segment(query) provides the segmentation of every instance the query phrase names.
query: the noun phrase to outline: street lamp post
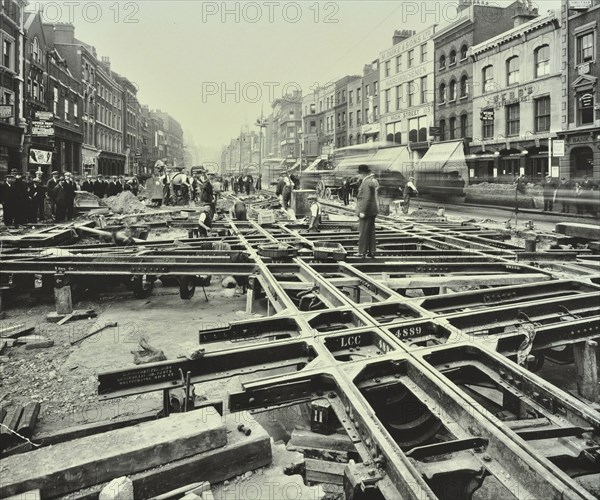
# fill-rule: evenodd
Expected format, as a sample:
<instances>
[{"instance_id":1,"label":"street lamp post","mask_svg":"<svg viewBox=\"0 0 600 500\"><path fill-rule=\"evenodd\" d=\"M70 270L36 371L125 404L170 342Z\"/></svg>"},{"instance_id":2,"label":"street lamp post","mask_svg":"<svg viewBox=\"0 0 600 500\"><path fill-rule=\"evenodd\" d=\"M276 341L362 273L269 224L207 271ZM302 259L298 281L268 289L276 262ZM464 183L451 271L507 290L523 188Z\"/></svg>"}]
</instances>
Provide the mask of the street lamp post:
<instances>
[{"instance_id":1,"label":"street lamp post","mask_svg":"<svg viewBox=\"0 0 600 500\"><path fill-rule=\"evenodd\" d=\"M255 124L259 129L259 154L258 169L258 173L262 178L262 148L263 128L266 128L267 124L267 120L263 116L261 112L261 118L257 119Z\"/></svg>"}]
</instances>

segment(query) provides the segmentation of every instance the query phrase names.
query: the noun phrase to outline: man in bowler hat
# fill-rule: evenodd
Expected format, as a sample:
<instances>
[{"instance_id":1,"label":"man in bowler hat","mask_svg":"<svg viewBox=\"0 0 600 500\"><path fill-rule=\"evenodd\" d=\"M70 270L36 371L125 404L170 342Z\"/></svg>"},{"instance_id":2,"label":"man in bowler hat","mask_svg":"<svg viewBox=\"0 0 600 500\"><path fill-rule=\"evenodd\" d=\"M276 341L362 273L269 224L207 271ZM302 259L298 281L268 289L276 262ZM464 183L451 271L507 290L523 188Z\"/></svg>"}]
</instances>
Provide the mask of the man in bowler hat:
<instances>
[{"instance_id":1,"label":"man in bowler hat","mask_svg":"<svg viewBox=\"0 0 600 500\"><path fill-rule=\"evenodd\" d=\"M358 168L358 173L362 180L358 189L356 207L356 214L359 218L359 230L358 257L363 258L367 255L372 258L375 258L376 247L375 220L378 213L378 206L377 191L379 187L378 182L367 165L361 164Z\"/></svg>"}]
</instances>

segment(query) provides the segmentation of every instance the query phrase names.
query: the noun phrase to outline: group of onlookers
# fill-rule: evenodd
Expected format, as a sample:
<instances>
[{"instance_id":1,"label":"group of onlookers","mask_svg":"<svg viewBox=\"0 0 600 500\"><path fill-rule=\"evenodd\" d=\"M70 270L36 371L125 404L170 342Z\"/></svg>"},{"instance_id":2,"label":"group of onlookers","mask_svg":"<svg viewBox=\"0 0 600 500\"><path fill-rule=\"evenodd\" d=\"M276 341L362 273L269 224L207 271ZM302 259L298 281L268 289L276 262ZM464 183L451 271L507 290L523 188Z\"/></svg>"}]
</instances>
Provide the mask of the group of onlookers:
<instances>
[{"instance_id":1,"label":"group of onlookers","mask_svg":"<svg viewBox=\"0 0 600 500\"><path fill-rule=\"evenodd\" d=\"M262 177L260 173L255 181L251 174L243 174L238 176L231 176L229 179L225 178L223 189L227 192L230 187L234 194L244 194L249 195L254 192L262 190Z\"/></svg>"},{"instance_id":2,"label":"group of onlookers","mask_svg":"<svg viewBox=\"0 0 600 500\"><path fill-rule=\"evenodd\" d=\"M69 171L61 174L57 171L52 172L48 181L44 183L40 176L28 173L24 175L18 169L12 169L5 177L4 181L0 186L0 202L3 207L3 221L6 226L18 226L26 224L36 223L48 219L58 222L63 222L74 218L75 191L86 191L102 198L114 196L124 191L130 191L136 196L140 190L140 184L136 176L127 180L122 176L113 176L106 181L101 174L95 178L89 175L81 182L77 182Z\"/></svg>"},{"instance_id":3,"label":"group of onlookers","mask_svg":"<svg viewBox=\"0 0 600 500\"><path fill-rule=\"evenodd\" d=\"M560 206L560 213L574 213L583 215L589 212L593 215L597 214L600 210L598 194L598 185L586 176L580 181L570 182L563 176L557 184L551 176L547 176L543 185L544 211L549 212L556 211Z\"/></svg>"}]
</instances>

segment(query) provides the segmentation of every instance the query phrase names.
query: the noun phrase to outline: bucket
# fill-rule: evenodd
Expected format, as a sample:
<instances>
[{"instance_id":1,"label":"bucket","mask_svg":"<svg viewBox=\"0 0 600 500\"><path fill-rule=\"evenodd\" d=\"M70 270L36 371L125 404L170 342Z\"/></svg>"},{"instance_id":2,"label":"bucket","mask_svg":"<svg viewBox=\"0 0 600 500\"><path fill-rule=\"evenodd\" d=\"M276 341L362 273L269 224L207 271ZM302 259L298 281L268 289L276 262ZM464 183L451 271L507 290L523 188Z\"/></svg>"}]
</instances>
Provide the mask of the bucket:
<instances>
[{"instance_id":1,"label":"bucket","mask_svg":"<svg viewBox=\"0 0 600 500\"><path fill-rule=\"evenodd\" d=\"M437 210L437 215L440 217L444 217L445 215L445 207L441 206L439 206Z\"/></svg>"},{"instance_id":2,"label":"bucket","mask_svg":"<svg viewBox=\"0 0 600 500\"><path fill-rule=\"evenodd\" d=\"M534 238L529 238L525 240L525 250L528 252L535 252L536 250L536 239Z\"/></svg>"}]
</instances>

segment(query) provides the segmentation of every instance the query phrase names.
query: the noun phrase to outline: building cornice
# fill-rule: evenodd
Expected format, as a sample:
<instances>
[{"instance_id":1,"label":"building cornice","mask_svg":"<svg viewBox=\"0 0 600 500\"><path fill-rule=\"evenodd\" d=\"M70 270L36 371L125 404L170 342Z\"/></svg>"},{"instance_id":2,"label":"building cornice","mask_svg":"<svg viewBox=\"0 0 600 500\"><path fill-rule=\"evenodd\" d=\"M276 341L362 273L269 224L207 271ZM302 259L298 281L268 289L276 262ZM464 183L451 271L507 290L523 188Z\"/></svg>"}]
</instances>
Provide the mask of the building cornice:
<instances>
[{"instance_id":1,"label":"building cornice","mask_svg":"<svg viewBox=\"0 0 600 500\"><path fill-rule=\"evenodd\" d=\"M560 21L557 15L555 13L542 18L537 18L514 28L499 35L485 42L472 47L469 49L469 53L472 57L476 57L481 54L485 53L510 42L517 39L525 37L530 33L540 29L548 25L553 24L558 28L560 25Z\"/></svg>"}]
</instances>

